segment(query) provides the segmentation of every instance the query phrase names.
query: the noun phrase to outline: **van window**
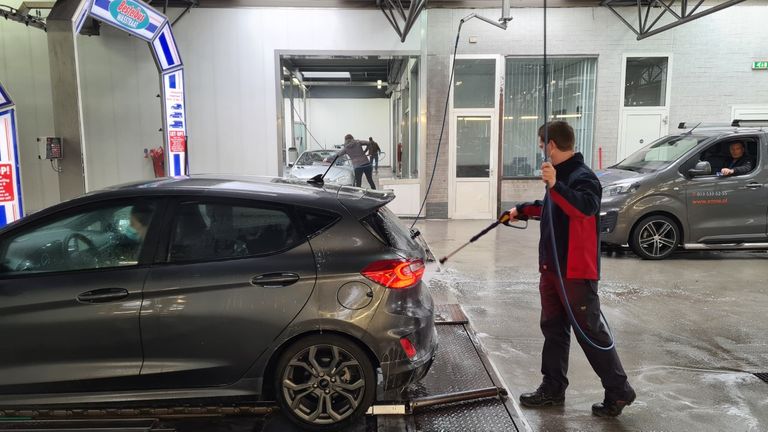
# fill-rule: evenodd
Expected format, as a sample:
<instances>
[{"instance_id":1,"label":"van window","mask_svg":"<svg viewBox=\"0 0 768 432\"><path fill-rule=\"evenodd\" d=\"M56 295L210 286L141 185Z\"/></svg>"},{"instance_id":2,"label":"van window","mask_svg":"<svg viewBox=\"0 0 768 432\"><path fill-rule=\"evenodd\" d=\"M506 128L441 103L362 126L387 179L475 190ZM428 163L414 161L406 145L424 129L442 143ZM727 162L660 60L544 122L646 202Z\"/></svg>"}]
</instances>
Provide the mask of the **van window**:
<instances>
[{"instance_id":1,"label":"van window","mask_svg":"<svg viewBox=\"0 0 768 432\"><path fill-rule=\"evenodd\" d=\"M708 161L712 170L712 175L719 175L724 168L732 169L737 168L737 172L730 175L743 175L752 172L757 166L757 161L759 156L758 143L756 139L747 137L732 138L714 143L703 150L686 165L686 168L693 167L697 161ZM743 150L741 158L734 160L731 154L730 147L734 143L741 143Z\"/></svg>"},{"instance_id":2,"label":"van window","mask_svg":"<svg viewBox=\"0 0 768 432\"><path fill-rule=\"evenodd\" d=\"M662 138L637 151L618 164L614 168L644 173L658 171L665 168L677 160L686 153L708 138L701 136L675 135Z\"/></svg>"}]
</instances>

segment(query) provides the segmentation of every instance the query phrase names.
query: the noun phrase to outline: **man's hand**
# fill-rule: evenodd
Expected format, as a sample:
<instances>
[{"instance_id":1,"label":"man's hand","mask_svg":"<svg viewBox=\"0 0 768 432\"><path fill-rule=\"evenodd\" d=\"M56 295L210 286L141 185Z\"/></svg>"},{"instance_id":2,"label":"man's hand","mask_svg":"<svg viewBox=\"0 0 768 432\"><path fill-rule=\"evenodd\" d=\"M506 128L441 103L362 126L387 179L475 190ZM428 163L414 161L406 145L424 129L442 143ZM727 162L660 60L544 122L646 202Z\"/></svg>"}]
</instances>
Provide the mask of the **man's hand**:
<instances>
[{"instance_id":1,"label":"man's hand","mask_svg":"<svg viewBox=\"0 0 768 432\"><path fill-rule=\"evenodd\" d=\"M546 183L548 188L553 188L556 182L556 171L553 165L548 162L544 162L541 167L542 172L541 179Z\"/></svg>"},{"instance_id":2,"label":"man's hand","mask_svg":"<svg viewBox=\"0 0 768 432\"><path fill-rule=\"evenodd\" d=\"M517 210L514 206L513 208L509 210L504 212L500 215L498 221L504 224L508 224L516 220L517 220L518 212Z\"/></svg>"},{"instance_id":3,"label":"man's hand","mask_svg":"<svg viewBox=\"0 0 768 432\"><path fill-rule=\"evenodd\" d=\"M729 176L733 174L734 172L734 170L729 168L723 168L721 171L721 175L725 176Z\"/></svg>"}]
</instances>

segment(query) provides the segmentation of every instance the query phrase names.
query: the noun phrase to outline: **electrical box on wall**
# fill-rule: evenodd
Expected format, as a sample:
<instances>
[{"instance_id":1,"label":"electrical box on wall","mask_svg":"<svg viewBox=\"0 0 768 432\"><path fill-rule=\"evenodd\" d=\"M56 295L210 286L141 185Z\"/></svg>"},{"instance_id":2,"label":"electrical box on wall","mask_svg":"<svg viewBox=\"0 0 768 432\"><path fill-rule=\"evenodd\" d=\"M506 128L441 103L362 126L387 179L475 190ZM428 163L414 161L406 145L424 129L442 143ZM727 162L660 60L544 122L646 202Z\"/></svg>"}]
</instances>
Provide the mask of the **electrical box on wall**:
<instances>
[{"instance_id":1,"label":"electrical box on wall","mask_svg":"<svg viewBox=\"0 0 768 432\"><path fill-rule=\"evenodd\" d=\"M55 160L63 158L63 141L61 137L41 137L37 138L39 150L38 158L40 159Z\"/></svg>"}]
</instances>

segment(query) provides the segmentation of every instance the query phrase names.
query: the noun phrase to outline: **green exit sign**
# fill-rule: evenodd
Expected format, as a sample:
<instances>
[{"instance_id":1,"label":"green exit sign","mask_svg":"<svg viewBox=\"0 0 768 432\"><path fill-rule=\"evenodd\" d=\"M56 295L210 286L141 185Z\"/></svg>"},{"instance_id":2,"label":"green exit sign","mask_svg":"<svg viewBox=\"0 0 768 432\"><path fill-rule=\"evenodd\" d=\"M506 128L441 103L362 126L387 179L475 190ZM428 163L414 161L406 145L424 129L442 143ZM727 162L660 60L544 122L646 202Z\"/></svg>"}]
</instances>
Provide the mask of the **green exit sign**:
<instances>
[{"instance_id":1,"label":"green exit sign","mask_svg":"<svg viewBox=\"0 0 768 432\"><path fill-rule=\"evenodd\" d=\"M753 61L752 69L755 70L768 70L768 61L755 61L754 63Z\"/></svg>"}]
</instances>

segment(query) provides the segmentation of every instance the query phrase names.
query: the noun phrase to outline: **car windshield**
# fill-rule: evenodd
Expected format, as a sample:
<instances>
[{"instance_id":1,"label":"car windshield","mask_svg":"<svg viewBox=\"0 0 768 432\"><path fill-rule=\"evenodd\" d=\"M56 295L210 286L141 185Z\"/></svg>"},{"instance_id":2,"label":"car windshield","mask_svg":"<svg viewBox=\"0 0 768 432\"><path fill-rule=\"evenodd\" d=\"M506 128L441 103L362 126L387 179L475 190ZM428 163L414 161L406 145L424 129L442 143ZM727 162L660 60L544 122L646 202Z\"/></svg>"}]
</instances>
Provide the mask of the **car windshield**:
<instances>
[{"instance_id":1,"label":"car windshield","mask_svg":"<svg viewBox=\"0 0 768 432\"><path fill-rule=\"evenodd\" d=\"M324 150L320 151L308 151L303 153L296 162L296 165L306 166L319 165L329 166L329 162L324 162L325 158L331 159L336 156L336 152L331 150ZM335 166L350 166L350 162L347 155L343 155L336 161Z\"/></svg>"},{"instance_id":2,"label":"car windshield","mask_svg":"<svg viewBox=\"0 0 768 432\"><path fill-rule=\"evenodd\" d=\"M613 168L644 173L658 171L668 166L675 161L681 156L709 137L701 136L678 135L675 135L662 138L637 151L622 161Z\"/></svg>"}]
</instances>

